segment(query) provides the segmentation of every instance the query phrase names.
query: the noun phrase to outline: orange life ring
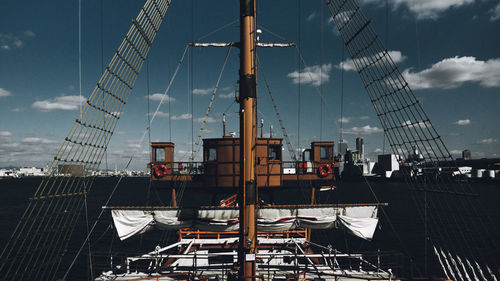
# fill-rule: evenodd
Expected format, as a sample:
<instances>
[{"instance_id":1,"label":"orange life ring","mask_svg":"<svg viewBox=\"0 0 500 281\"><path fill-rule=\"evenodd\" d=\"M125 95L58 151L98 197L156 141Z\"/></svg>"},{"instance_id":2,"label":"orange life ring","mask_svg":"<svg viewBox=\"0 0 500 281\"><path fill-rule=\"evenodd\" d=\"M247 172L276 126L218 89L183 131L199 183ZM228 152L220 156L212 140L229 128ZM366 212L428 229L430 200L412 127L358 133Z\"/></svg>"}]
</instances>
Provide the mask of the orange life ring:
<instances>
[{"instance_id":1,"label":"orange life ring","mask_svg":"<svg viewBox=\"0 0 500 281\"><path fill-rule=\"evenodd\" d=\"M328 164L323 164L318 167L318 176L321 177L325 177L331 174L332 170L330 165Z\"/></svg>"},{"instance_id":2,"label":"orange life ring","mask_svg":"<svg viewBox=\"0 0 500 281\"><path fill-rule=\"evenodd\" d=\"M160 178L164 177L167 173L167 167L163 165L157 165L154 169L154 173L155 177Z\"/></svg>"}]
</instances>

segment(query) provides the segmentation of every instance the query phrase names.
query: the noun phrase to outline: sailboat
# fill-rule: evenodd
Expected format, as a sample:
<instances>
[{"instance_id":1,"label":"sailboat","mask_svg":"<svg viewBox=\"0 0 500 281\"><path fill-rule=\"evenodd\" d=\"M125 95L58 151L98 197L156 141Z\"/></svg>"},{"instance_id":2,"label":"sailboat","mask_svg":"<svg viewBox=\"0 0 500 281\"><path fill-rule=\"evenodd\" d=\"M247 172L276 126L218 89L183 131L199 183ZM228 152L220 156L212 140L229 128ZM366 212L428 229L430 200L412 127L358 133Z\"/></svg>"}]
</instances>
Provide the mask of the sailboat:
<instances>
[{"instance_id":1,"label":"sailboat","mask_svg":"<svg viewBox=\"0 0 500 281\"><path fill-rule=\"evenodd\" d=\"M178 183L182 188L189 182L198 182L206 188L234 190L236 195L209 206L193 206L176 201L178 189L172 188L173 206L104 206L103 211L111 211L115 228L120 239L126 239L155 228L178 231L178 241L170 245L160 245L146 254L129 256L120 264L113 263L110 270L103 272L96 280L349 280L396 280L392 270L357 253L343 253L330 246L323 246L311 240L311 229L340 228L362 239L371 240L377 229L379 209L387 204L315 204L314 200L300 205L281 205L263 201L259 195L266 189L286 188L288 182L308 180L313 194L315 189L332 190L335 185L336 162L333 154L334 142L312 142L308 160L303 156L292 168L286 167L282 157L282 138L258 137L255 102L257 96L256 77L258 66L257 48L276 44L261 42L257 39L255 0L240 0L240 41L235 43L205 43L217 47L238 47L240 51L239 88L238 94L240 131L239 138L223 133L222 138L204 139L203 163L176 163L173 158L175 145L169 142L151 143L152 158L149 164L152 180L162 183ZM1 255L0 271L6 280L51 280L62 277L58 270L77 220L94 179L88 174L99 166L124 107L170 4L171 0L147 0L112 59L51 165L52 174L43 180L30 201L29 205ZM441 177L428 177L417 172L425 165L428 174L437 173L439 162L452 158L450 154L406 82L354 0L327 0L326 4L374 106L393 151L399 155L410 185L421 192L414 200L425 200L424 215L434 227L450 220L443 205L471 207L461 196L451 202L442 200L441 194L468 195L467 187L448 186ZM477 252L484 248L459 247L470 235L451 235L439 227L425 235L435 238L426 247L434 250L434 257L442 271L439 278L465 280L463 276L472 276L476 279L495 279L497 274ZM56 172L58 165L70 165L83 172L76 175L61 175ZM463 221L469 217L451 218L458 234ZM424 155L417 161L410 156L418 148ZM478 222L472 221L469 225L475 229Z\"/></svg>"}]
</instances>

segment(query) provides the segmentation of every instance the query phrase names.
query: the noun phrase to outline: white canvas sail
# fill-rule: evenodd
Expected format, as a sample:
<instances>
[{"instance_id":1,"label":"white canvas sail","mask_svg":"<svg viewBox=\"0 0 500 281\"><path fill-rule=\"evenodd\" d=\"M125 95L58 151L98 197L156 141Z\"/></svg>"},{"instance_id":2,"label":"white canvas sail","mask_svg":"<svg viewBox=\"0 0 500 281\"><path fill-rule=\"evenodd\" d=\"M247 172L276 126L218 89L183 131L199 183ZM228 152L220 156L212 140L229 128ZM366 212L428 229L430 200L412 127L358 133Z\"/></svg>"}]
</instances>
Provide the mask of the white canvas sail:
<instances>
[{"instance_id":1,"label":"white canvas sail","mask_svg":"<svg viewBox=\"0 0 500 281\"><path fill-rule=\"evenodd\" d=\"M269 232L291 230L300 227L315 229L345 228L354 235L367 240L372 240L378 222L377 213L378 205L362 205L364 206L320 207L299 206L301 207L287 206L266 207L258 210L257 221L257 227L259 231ZM154 226L163 229L175 230L188 227L195 229L210 231L237 231L239 227L239 210L232 208L195 209L185 209L169 208L140 210L120 209L112 209L112 218L121 241L134 235L143 233L149 230Z\"/></svg>"}]
</instances>

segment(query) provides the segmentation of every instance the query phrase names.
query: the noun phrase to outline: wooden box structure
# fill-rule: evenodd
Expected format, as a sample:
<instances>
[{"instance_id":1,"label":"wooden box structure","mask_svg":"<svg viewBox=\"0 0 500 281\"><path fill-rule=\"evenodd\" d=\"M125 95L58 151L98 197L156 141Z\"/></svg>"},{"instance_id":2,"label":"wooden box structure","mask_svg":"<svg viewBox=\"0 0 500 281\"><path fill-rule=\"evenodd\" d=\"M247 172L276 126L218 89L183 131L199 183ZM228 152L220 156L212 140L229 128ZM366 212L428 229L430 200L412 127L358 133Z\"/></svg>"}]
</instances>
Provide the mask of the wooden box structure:
<instances>
[{"instance_id":1,"label":"wooden box structure","mask_svg":"<svg viewBox=\"0 0 500 281\"><path fill-rule=\"evenodd\" d=\"M239 185L240 163L240 142L239 138L227 137L222 138L210 139L203 139L204 149L204 154L203 161L204 173L203 178L204 186L211 187L236 187ZM265 186L278 186L282 185L282 156L281 152L282 148L282 140L277 138L258 138L256 142L256 161L257 185L262 187Z\"/></svg>"},{"instance_id":2,"label":"wooden box structure","mask_svg":"<svg viewBox=\"0 0 500 281\"><path fill-rule=\"evenodd\" d=\"M195 181L208 188L235 188L239 187L240 167L240 139L229 136L218 138L203 139L203 162L174 162L174 144L170 142L151 142L151 161L148 165L153 181ZM257 187L276 187L281 186L286 182L291 182L304 180L309 181L331 181L335 178L333 170L337 167L334 157L334 143L330 141L312 142L311 148L304 150L301 156L302 161L283 161L283 144L281 138L256 138L256 173Z\"/></svg>"}]
</instances>

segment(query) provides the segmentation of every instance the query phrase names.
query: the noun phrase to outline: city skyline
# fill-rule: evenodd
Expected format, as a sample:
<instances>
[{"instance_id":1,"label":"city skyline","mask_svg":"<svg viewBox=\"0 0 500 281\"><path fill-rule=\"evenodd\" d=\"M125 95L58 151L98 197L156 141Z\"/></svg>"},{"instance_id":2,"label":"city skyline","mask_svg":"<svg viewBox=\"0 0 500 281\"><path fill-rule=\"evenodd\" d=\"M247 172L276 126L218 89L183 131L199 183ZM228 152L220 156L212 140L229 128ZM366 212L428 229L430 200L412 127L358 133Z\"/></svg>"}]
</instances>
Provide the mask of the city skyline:
<instances>
[{"instance_id":1,"label":"city skyline","mask_svg":"<svg viewBox=\"0 0 500 281\"><path fill-rule=\"evenodd\" d=\"M44 166L50 162L78 114L81 103L88 97L105 67L143 3L139 1L100 1L96 0L82 1L82 96L79 95L78 46L78 1L60 1L41 2L31 1L22 4L14 2L0 4L0 62L0 167L15 166ZM499 1L455 0L443 1L363 0L360 5L406 79L454 156L461 157L462 150L470 149L474 158L500 157L500 129L495 120L499 120L500 57L498 53L500 26L500 5ZM366 155L372 157L389 149L382 136L382 129L347 52L342 50L342 44L324 1L297 1L283 9L289 1L258 1L260 40L264 42L295 42L299 47L305 66L295 48L260 49L259 56L262 66L258 79L258 119L264 119L266 134L272 124L274 137L282 135L261 74L265 73L294 147L307 147L312 140L340 140L340 128L350 147L355 147L355 137L364 137ZM151 115L156 109L187 43L193 40L204 42L235 41L238 37L238 3L234 1L218 1L218 8L204 1L173 1L150 52L149 63L144 65L109 147L107 158L109 167L124 167L130 156L137 154L130 169L144 169L149 158L148 138L139 143ZM173 141L176 145L176 161L188 161L192 144L197 135L226 53L226 48L196 48L189 52L151 127L151 141ZM233 101L238 69L238 49L232 48L203 137L220 137L222 133L222 112L227 114L228 131L238 131L237 105ZM340 105L343 91L343 117ZM199 152L195 160L202 159ZM323 96L323 105L318 92Z\"/></svg>"}]
</instances>

